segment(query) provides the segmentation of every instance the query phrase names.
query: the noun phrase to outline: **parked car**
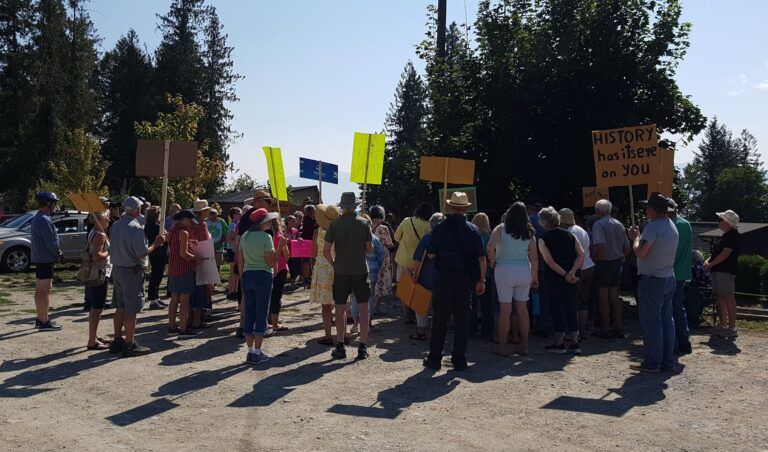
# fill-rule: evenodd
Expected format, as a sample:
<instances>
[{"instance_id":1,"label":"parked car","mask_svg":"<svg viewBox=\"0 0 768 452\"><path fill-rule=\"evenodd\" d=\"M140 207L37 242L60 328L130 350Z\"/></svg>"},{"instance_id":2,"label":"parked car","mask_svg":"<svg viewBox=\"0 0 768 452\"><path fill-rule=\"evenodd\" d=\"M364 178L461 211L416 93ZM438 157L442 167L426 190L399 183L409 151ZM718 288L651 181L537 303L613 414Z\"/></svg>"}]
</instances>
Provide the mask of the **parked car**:
<instances>
[{"instance_id":1,"label":"parked car","mask_svg":"<svg viewBox=\"0 0 768 452\"><path fill-rule=\"evenodd\" d=\"M15 219L21 216L21 214L6 214L4 215L0 215L0 227L4 227L7 223L8 224Z\"/></svg>"},{"instance_id":2,"label":"parked car","mask_svg":"<svg viewBox=\"0 0 768 452\"><path fill-rule=\"evenodd\" d=\"M31 222L34 212L30 212L15 219L6 227L0 227L0 270L8 272L21 272L27 270L31 264ZM64 212L52 215L52 219L57 231L65 262L79 262L81 254L85 247L87 235L87 214L81 213Z\"/></svg>"}]
</instances>

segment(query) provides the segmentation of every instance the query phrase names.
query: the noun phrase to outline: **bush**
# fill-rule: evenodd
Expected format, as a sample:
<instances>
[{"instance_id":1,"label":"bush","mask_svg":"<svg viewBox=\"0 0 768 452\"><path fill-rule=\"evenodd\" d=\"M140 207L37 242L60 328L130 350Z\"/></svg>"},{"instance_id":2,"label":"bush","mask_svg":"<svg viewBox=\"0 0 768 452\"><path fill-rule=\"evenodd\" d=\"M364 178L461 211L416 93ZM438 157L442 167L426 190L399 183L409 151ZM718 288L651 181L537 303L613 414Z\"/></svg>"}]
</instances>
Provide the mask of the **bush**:
<instances>
[{"instance_id":1,"label":"bush","mask_svg":"<svg viewBox=\"0 0 768 452\"><path fill-rule=\"evenodd\" d=\"M759 294L765 293L768 288L768 260L758 255L741 255L738 261L739 265L736 280L736 287L737 291L746 293Z\"/></svg>"}]
</instances>

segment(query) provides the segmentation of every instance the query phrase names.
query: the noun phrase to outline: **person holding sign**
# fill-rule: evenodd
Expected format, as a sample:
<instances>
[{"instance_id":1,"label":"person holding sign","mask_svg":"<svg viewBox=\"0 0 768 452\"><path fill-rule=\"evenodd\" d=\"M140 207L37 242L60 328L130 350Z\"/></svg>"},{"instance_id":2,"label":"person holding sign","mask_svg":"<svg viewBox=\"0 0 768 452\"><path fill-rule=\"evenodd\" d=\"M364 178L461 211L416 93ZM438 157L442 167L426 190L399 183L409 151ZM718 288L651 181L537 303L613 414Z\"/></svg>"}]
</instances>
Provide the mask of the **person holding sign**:
<instances>
[{"instance_id":1,"label":"person holding sign","mask_svg":"<svg viewBox=\"0 0 768 452\"><path fill-rule=\"evenodd\" d=\"M437 370L441 368L443 349L448 327L449 316L453 313L455 330L453 351L451 360L456 371L467 369L466 353L472 292L482 295L485 291L486 256L479 229L473 224L467 221L465 215L471 205L465 193L453 192L450 199L446 201L447 218L432 233L432 238L427 248L427 257L436 259L437 280L433 298L433 324L429 355L422 361L425 367Z\"/></svg>"},{"instance_id":2,"label":"person holding sign","mask_svg":"<svg viewBox=\"0 0 768 452\"><path fill-rule=\"evenodd\" d=\"M399 243L395 258L397 265L397 282L404 276L408 277L408 272L413 273L413 256L421 238L432 230L429 221L433 213L432 206L426 202L422 202L415 209L412 216L404 219L400 224L395 232L394 240ZM411 324L415 323L411 313L404 305L404 320L406 324Z\"/></svg>"},{"instance_id":3,"label":"person holding sign","mask_svg":"<svg viewBox=\"0 0 768 452\"><path fill-rule=\"evenodd\" d=\"M630 369L645 372L676 371L677 364L674 354L676 335L673 314L673 298L676 286L674 268L675 257L679 236L676 227L667 215L670 200L662 194L653 192L646 202L646 213L649 220L641 235L636 225L629 229L629 236L633 243L633 252L637 257L639 280L637 304L643 333L644 355L642 363L630 365Z\"/></svg>"}]
</instances>

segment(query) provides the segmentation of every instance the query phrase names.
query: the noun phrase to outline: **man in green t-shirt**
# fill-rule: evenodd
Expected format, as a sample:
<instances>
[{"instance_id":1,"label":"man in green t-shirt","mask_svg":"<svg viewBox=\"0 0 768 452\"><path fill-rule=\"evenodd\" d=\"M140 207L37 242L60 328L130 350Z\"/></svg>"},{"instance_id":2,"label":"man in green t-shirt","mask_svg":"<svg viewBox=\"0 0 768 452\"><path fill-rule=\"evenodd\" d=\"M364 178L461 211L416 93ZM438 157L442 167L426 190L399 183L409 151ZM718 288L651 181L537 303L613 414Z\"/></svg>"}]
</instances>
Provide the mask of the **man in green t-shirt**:
<instances>
[{"instance_id":1,"label":"man in green t-shirt","mask_svg":"<svg viewBox=\"0 0 768 452\"><path fill-rule=\"evenodd\" d=\"M354 293L360 311L360 341L357 359L368 358L367 343L370 321L368 303L370 292L366 254L373 252L371 227L365 219L356 215L355 208L359 205L353 192L344 192L338 205L342 210L342 216L331 222L326 232L323 252L324 256L334 267L333 295L336 316L337 340L336 348L332 353L332 357L338 359L346 358L344 343L346 331L346 306L349 296ZM335 251L335 259L331 252L332 246Z\"/></svg>"},{"instance_id":2,"label":"man in green t-shirt","mask_svg":"<svg viewBox=\"0 0 768 452\"><path fill-rule=\"evenodd\" d=\"M685 294L687 287L687 282L692 279L691 259L692 253L692 228L689 222L677 214L677 203L671 199L669 201L668 216L674 223L678 232L679 238L675 256L674 269L676 285L673 301L673 312L676 334L676 349L679 354L690 354L692 350L690 340L690 334L685 306Z\"/></svg>"},{"instance_id":3,"label":"man in green t-shirt","mask_svg":"<svg viewBox=\"0 0 768 452\"><path fill-rule=\"evenodd\" d=\"M214 244L215 256L216 263L218 269L223 263L224 246L226 242L226 238L228 233L228 226L225 220L219 217L217 210L211 208L208 214L208 218L205 222Z\"/></svg>"}]
</instances>

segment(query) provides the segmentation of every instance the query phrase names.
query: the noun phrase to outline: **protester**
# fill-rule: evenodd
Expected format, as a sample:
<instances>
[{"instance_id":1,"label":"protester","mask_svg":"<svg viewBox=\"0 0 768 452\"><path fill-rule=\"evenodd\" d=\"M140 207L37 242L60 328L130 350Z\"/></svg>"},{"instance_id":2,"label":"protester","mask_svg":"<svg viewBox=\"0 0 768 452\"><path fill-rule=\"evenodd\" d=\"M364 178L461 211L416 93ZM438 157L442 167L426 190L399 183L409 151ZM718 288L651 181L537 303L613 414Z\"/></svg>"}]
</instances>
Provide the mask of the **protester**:
<instances>
[{"instance_id":1,"label":"protester","mask_svg":"<svg viewBox=\"0 0 768 452\"><path fill-rule=\"evenodd\" d=\"M164 227L165 231L169 231L172 227L174 223L173 216L181 210L181 205L174 203L169 206L169 214L165 218L164 223Z\"/></svg>"},{"instance_id":2,"label":"protester","mask_svg":"<svg viewBox=\"0 0 768 452\"><path fill-rule=\"evenodd\" d=\"M711 272L712 286L717 301L719 316L719 325L709 330L709 333L728 338L733 338L739 336L736 327L736 319L735 280L738 269L738 259L741 253L742 237L738 230L740 218L732 209L716 213L719 218L719 228L723 231L723 235L704 265L704 270Z\"/></svg>"},{"instance_id":3,"label":"protester","mask_svg":"<svg viewBox=\"0 0 768 452\"><path fill-rule=\"evenodd\" d=\"M413 257L413 264L414 276L419 275L416 281L429 291L434 292L436 280L435 259L426 256L427 248L432 236L432 231L441 223L445 220L445 216L441 212L436 212L430 218L430 226L432 230L423 236L417 247ZM426 340L426 334L428 329L430 329L429 314L422 316L416 312L417 326L417 331L409 336L412 340Z\"/></svg>"},{"instance_id":4,"label":"protester","mask_svg":"<svg viewBox=\"0 0 768 452\"><path fill-rule=\"evenodd\" d=\"M494 229L487 245L487 251L490 265L493 269L496 289L500 306L497 329L497 355L508 356L507 344L513 301L515 312L513 319L517 322L517 328L519 347L514 352L521 355L528 355L529 316L527 306L531 287L536 288L539 283L538 254L534 227L530 222L525 204L521 202L515 202L505 214L504 221Z\"/></svg>"},{"instance_id":5,"label":"protester","mask_svg":"<svg viewBox=\"0 0 768 452\"><path fill-rule=\"evenodd\" d=\"M427 249L427 256L436 259L437 280L433 297L433 322L429 356L423 360L424 367L440 370L443 348L448 327L449 314L453 313L455 329L453 351L451 360L456 371L467 369L466 352L472 291L480 295L485 291L486 258L478 228L466 220L465 214L471 205L464 192L454 192L446 203L447 219L435 228Z\"/></svg>"},{"instance_id":6,"label":"protester","mask_svg":"<svg viewBox=\"0 0 768 452\"><path fill-rule=\"evenodd\" d=\"M249 216L251 224L248 231L244 233L240 240L239 267L243 269L242 279L244 330L248 351L245 362L252 364L258 364L268 360L268 356L261 350L263 338L266 331L273 280L273 269L276 264L276 259L273 238L265 232L271 226L271 220L279 217L278 213L271 213L262 207L252 211Z\"/></svg>"},{"instance_id":7,"label":"protester","mask_svg":"<svg viewBox=\"0 0 768 452\"><path fill-rule=\"evenodd\" d=\"M560 223L560 217L557 211L551 207L546 207L539 212L539 221L545 232L539 241L539 248L546 267L544 276L549 298L550 308L554 329L554 344L545 347L545 350L554 353L566 353L581 354L579 339L579 327L577 310L578 298L578 285L582 265L584 260L584 252L579 242L571 233L559 227ZM565 345L566 333L571 344Z\"/></svg>"},{"instance_id":8,"label":"protester","mask_svg":"<svg viewBox=\"0 0 768 452\"><path fill-rule=\"evenodd\" d=\"M211 235L205 223L210 208L207 200L198 199L193 202L192 211L195 215L197 221L190 225L189 234L191 243L193 247L204 241L211 240ZM202 329L207 327L203 318L203 311L211 305L212 285L206 284L197 284L197 278L195 278L196 284L195 292L190 302L192 309L191 327L195 329Z\"/></svg>"},{"instance_id":9,"label":"protester","mask_svg":"<svg viewBox=\"0 0 768 452\"><path fill-rule=\"evenodd\" d=\"M62 328L56 321L49 319L48 313L53 282L54 266L55 262L61 262L63 258L57 233L51 217L57 207L59 200L53 192L39 192L35 197L39 209L31 221L31 261L36 267L36 286L34 295L36 314L35 327L40 331L57 331Z\"/></svg>"},{"instance_id":10,"label":"protester","mask_svg":"<svg viewBox=\"0 0 768 452\"><path fill-rule=\"evenodd\" d=\"M275 265L273 269L273 281L270 300L269 315L269 322L273 332L285 330L288 329L279 322L279 316L282 304L282 298L288 273L288 260L290 257L289 244L288 239L281 230L279 219L275 219L271 221L270 226L273 233L273 244L276 256Z\"/></svg>"},{"instance_id":11,"label":"protester","mask_svg":"<svg viewBox=\"0 0 768 452\"><path fill-rule=\"evenodd\" d=\"M155 249L149 256L149 262L151 266L151 270L148 288L149 309L164 309L168 306L160 300L159 289L165 270L168 258L167 249L167 245L164 245ZM144 232L149 243L154 243L155 238L160 234L160 209L156 205L147 209L146 218L146 223L144 227Z\"/></svg>"},{"instance_id":12,"label":"protester","mask_svg":"<svg viewBox=\"0 0 768 452\"><path fill-rule=\"evenodd\" d=\"M668 217L673 221L678 233L678 243L675 255L674 270L676 283L673 301L673 314L675 325L675 351L680 354L688 354L692 353L687 315L685 304L685 298L688 282L692 280L692 229L690 223L677 212L677 204L673 199L669 199Z\"/></svg>"},{"instance_id":13,"label":"protester","mask_svg":"<svg viewBox=\"0 0 768 452\"><path fill-rule=\"evenodd\" d=\"M394 240L398 242L398 247L395 259L398 265L396 278L399 282L404 273L408 277L408 272L412 272L413 260L412 259L419 242L423 236L431 230L429 223L433 210L429 203L423 202L415 208L412 216L404 219L395 232ZM414 324L415 320L407 307L404 306L404 322L407 324Z\"/></svg>"},{"instance_id":14,"label":"protester","mask_svg":"<svg viewBox=\"0 0 768 452\"><path fill-rule=\"evenodd\" d=\"M296 217L293 215L288 215L285 220L285 236L289 244L289 252L290 250L290 245L293 240L300 240L300 235L299 231L296 227ZM292 286L296 283L301 275L302 268L302 263L301 258L293 257L293 254L288 260L289 281Z\"/></svg>"},{"instance_id":15,"label":"protester","mask_svg":"<svg viewBox=\"0 0 768 452\"><path fill-rule=\"evenodd\" d=\"M181 210L174 215L174 225L168 233L169 254L168 285L171 292L171 301L168 314L169 321L168 336L178 335L182 339L195 336L189 327L191 300L196 290L195 271L197 259L191 248L191 239L190 231L199 223L194 213L188 210ZM178 308L179 323L176 322Z\"/></svg>"},{"instance_id":16,"label":"protester","mask_svg":"<svg viewBox=\"0 0 768 452\"><path fill-rule=\"evenodd\" d=\"M321 345L334 346L332 334L334 300L333 295L334 270L332 263L335 253L335 248L330 249L331 260L327 259L324 252L320 252L320 247L325 244L326 232L330 224L340 216L339 210L333 205L318 204L316 211L316 218L318 227L314 233L312 249L312 254L314 262L314 270L310 288L310 302L317 303L321 306L323 323L325 332L324 337L318 340Z\"/></svg>"},{"instance_id":17,"label":"protester","mask_svg":"<svg viewBox=\"0 0 768 452\"><path fill-rule=\"evenodd\" d=\"M595 207L596 214L599 218L592 227L595 267L594 282L598 288L600 327L592 336L604 338L624 338L624 333L622 326L622 308L619 296L622 265L631 248L626 234L626 230L623 224L611 216L613 206L609 200L601 199L596 202Z\"/></svg>"},{"instance_id":18,"label":"protester","mask_svg":"<svg viewBox=\"0 0 768 452\"><path fill-rule=\"evenodd\" d=\"M543 264L542 257L539 251L539 273L538 277L539 283L539 287L533 291L538 294L538 314L535 314L536 308L533 309L533 326L534 334L543 338L548 338L551 328L550 304L548 294L546 290L544 274L547 266ZM537 197L532 197L527 200L526 204L529 220L534 228L537 241L542 236L545 231L539 222L538 213L544 206L543 200Z\"/></svg>"},{"instance_id":19,"label":"protester","mask_svg":"<svg viewBox=\"0 0 768 452\"><path fill-rule=\"evenodd\" d=\"M129 357L149 353L150 350L137 344L134 337L137 320L137 314L142 310L144 302L144 286L145 258L164 243L164 235L158 235L153 244L149 246L143 230L137 219L140 214L142 203L136 197L128 197L122 203L125 213L121 219L113 224L110 234L110 256L113 267L112 274L114 285L114 303L116 307L116 312L114 316L114 339L110 347L110 352L115 353L122 352L122 357Z\"/></svg>"},{"instance_id":20,"label":"protester","mask_svg":"<svg viewBox=\"0 0 768 452\"><path fill-rule=\"evenodd\" d=\"M639 280L637 304L640 316L640 321L643 332L644 356L642 363L630 365L631 369L645 372L674 371L677 367L674 355L675 339L675 328L673 314L673 299L676 285L674 270L675 256L678 243L678 233L674 223L668 218L669 198L654 191L646 202L646 213L649 221L641 233L636 226L630 227L629 236L633 243L633 252L637 257Z\"/></svg>"},{"instance_id":21,"label":"protester","mask_svg":"<svg viewBox=\"0 0 768 452\"><path fill-rule=\"evenodd\" d=\"M242 212L240 208L234 207L230 209L229 214L230 222L227 229L227 235L225 247L225 261L230 264L230 269L227 287L227 299L239 299L238 292L238 284L239 280L235 257L235 247L237 236L237 225L240 220Z\"/></svg>"},{"instance_id":22,"label":"protester","mask_svg":"<svg viewBox=\"0 0 768 452\"><path fill-rule=\"evenodd\" d=\"M304 206L303 212L304 212L300 234L300 238L304 240L312 240L315 235L315 232L318 227L318 224L315 218L316 214L316 210L314 205L308 204ZM307 285L310 283L310 276L312 273L312 263L310 259L304 258L302 262L302 284Z\"/></svg>"},{"instance_id":23,"label":"protester","mask_svg":"<svg viewBox=\"0 0 768 452\"><path fill-rule=\"evenodd\" d=\"M385 209L381 206L375 206L370 209L370 215L372 223L372 232L380 241L382 245L386 250L383 263L381 264L375 286L374 294L375 298L375 312L379 314L382 297L390 296L393 292L392 287L392 273L391 252L395 249L395 245L390 230L384 222L385 214Z\"/></svg>"},{"instance_id":24,"label":"protester","mask_svg":"<svg viewBox=\"0 0 768 452\"><path fill-rule=\"evenodd\" d=\"M112 270L109 257L109 250L110 244L106 232L109 222L108 211L91 214L97 222L87 236L87 246L86 250L94 264L98 267L99 275L104 280L98 285L85 285L85 308L89 313L89 329L87 345L87 350L105 350L109 348L109 341L98 336L98 327L106 302L108 290L108 278Z\"/></svg>"},{"instance_id":25,"label":"protester","mask_svg":"<svg viewBox=\"0 0 768 452\"><path fill-rule=\"evenodd\" d=\"M218 216L218 210L211 208L208 213L208 218L205 223L214 243L214 253L216 265L219 270L224 260L224 248L227 240L228 228L227 222L222 218Z\"/></svg>"},{"instance_id":26,"label":"protester","mask_svg":"<svg viewBox=\"0 0 768 452\"><path fill-rule=\"evenodd\" d=\"M587 333L587 325L589 310L591 303L591 293L594 274L594 268L595 264L590 255L590 241L589 234L580 226L576 224L575 216L572 209L564 208L559 211L561 227L570 232L578 241L584 253L584 260L581 269L580 279L578 283L578 293L579 305L578 309L579 329L580 337L585 337Z\"/></svg>"},{"instance_id":27,"label":"protester","mask_svg":"<svg viewBox=\"0 0 768 452\"><path fill-rule=\"evenodd\" d=\"M368 301L369 323L372 329L373 324L374 312L376 298L376 294L373 289L377 284L381 267L388 253L381 240L373 233L372 238L373 252L365 254L368 268L368 281L371 288L371 294ZM359 304L353 295L351 306L351 312L353 320L353 325L352 332L355 333L359 331L359 325L360 315ZM361 216L370 224L371 220L368 215L364 214Z\"/></svg>"},{"instance_id":28,"label":"protester","mask_svg":"<svg viewBox=\"0 0 768 452\"><path fill-rule=\"evenodd\" d=\"M331 222L325 235L325 242L323 248L323 255L333 266L333 296L335 307L337 342L331 357L338 359L346 358L345 342L346 328L346 307L348 297L354 293L360 314L360 331L357 360L366 359L369 355L367 349L367 343L370 324L370 314L368 308L368 301L372 291L368 281L368 273L366 254L373 253L372 234L370 226L366 220L356 215L355 208L360 205L353 192L344 192L338 207L342 210L342 215ZM330 252L333 247L335 255Z\"/></svg>"},{"instance_id":29,"label":"protester","mask_svg":"<svg viewBox=\"0 0 768 452\"><path fill-rule=\"evenodd\" d=\"M480 315L481 329L481 336L490 338L493 334L494 322L494 317L492 301L492 290L487 290L481 296L473 295L472 309L473 313L470 323L470 336L475 336L478 325L478 314ZM484 250L486 249L490 239L492 231L487 213L479 212L473 218L471 222L477 226L480 231ZM487 266L486 277L486 287L492 287L494 283L493 280L492 269Z\"/></svg>"},{"instance_id":30,"label":"protester","mask_svg":"<svg viewBox=\"0 0 768 452\"><path fill-rule=\"evenodd\" d=\"M145 214L147 209L151 204L143 197L140 196L136 198L141 202L140 214L137 218L138 223L140 224L142 228L146 226L146 218Z\"/></svg>"}]
</instances>

